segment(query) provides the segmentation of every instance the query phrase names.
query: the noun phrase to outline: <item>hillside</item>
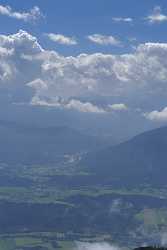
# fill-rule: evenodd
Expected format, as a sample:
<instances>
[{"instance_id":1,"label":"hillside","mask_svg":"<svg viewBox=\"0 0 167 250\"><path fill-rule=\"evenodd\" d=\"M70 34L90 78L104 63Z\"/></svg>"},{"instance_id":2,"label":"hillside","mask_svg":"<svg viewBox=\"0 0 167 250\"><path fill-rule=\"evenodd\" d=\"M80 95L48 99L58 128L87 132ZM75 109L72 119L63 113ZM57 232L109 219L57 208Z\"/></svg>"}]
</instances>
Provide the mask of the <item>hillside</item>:
<instances>
[{"instance_id":1,"label":"hillside","mask_svg":"<svg viewBox=\"0 0 167 250\"><path fill-rule=\"evenodd\" d=\"M92 153L88 154L86 157L81 160L80 165L81 166L88 171L96 174L100 177L99 182L105 180L105 182L113 183L126 184L156 184L160 185L166 183L167 165L167 127L162 127L139 135L128 141L115 146Z\"/></svg>"}]
</instances>

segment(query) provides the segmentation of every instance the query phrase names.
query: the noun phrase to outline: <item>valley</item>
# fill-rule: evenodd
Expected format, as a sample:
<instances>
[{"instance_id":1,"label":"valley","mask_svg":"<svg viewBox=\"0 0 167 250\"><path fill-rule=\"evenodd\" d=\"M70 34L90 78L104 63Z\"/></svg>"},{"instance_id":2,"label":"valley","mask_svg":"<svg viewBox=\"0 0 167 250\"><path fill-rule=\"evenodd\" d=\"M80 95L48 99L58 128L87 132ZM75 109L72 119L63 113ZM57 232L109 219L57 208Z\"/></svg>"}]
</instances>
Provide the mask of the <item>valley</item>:
<instances>
[{"instance_id":1,"label":"valley","mask_svg":"<svg viewBox=\"0 0 167 250\"><path fill-rule=\"evenodd\" d=\"M51 250L60 248L64 250L73 249L76 242L99 242L103 241L121 246L132 247L140 246L144 242L148 244L154 244L161 243L162 237L167 231L167 187L164 182L160 183L159 178L163 179L164 173L157 175L156 164L152 165L152 171L153 175L150 178L148 173L149 167L148 161L152 163L152 152L155 158L155 151L150 149L147 153L147 157L142 157L143 165L134 165L134 171L131 166L134 162L134 155L130 160L131 148L131 143L133 149L138 148L135 158L137 160L140 155L148 149L148 144L154 140L154 135L161 134L164 128L151 132L150 138L150 132L140 135L136 138L122 144L110 147L106 146L101 149L99 147L95 150L67 153L62 152L57 159L55 152L54 162L48 162L46 158L44 162L16 163L12 164L8 161L0 163L0 244L6 244L4 250L27 249L42 249ZM117 160L112 160L112 158L119 155L124 157L124 162ZM100 158L96 165L94 165L93 157ZM105 155L110 158L103 161L104 164L99 165ZM31 151L27 149L27 154L26 159L32 155ZM123 169L119 173L115 170L115 166ZM38 147L32 157L36 158ZM124 171L122 164L129 167ZM165 169L161 164L158 169ZM23 144L26 145L26 139L24 138ZM101 166L103 173L99 171ZM129 147L125 146L129 143ZM47 150L47 143L45 147Z\"/></svg>"}]
</instances>

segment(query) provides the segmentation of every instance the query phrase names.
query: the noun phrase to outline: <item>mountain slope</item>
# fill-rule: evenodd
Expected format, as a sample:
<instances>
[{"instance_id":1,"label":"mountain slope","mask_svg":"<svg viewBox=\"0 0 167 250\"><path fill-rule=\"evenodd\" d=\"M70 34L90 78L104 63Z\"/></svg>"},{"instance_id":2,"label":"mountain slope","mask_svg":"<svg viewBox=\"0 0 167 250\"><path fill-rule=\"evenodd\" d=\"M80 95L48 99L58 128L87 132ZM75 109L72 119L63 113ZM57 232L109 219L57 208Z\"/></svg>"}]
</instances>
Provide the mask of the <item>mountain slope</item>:
<instances>
[{"instance_id":1,"label":"mountain slope","mask_svg":"<svg viewBox=\"0 0 167 250\"><path fill-rule=\"evenodd\" d=\"M95 149L103 145L103 142L98 138L85 135L74 129L66 127L54 127L42 128L9 122L4 121L0 121L0 162L4 162L14 164L39 164L56 163L59 157L61 157L66 154L74 154L82 152L87 152Z\"/></svg>"},{"instance_id":2,"label":"mountain slope","mask_svg":"<svg viewBox=\"0 0 167 250\"><path fill-rule=\"evenodd\" d=\"M99 181L105 181L110 183L129 184L133 183L138 184L155 184L155 183L160 185L166 183L167 167L167 127L157 129L143 133L128 141L112 147L93 153L88 154L86 157L81 160L80 165L81 166L91 172L96 173L100 177Z\"/></svg>"}]
</instances>

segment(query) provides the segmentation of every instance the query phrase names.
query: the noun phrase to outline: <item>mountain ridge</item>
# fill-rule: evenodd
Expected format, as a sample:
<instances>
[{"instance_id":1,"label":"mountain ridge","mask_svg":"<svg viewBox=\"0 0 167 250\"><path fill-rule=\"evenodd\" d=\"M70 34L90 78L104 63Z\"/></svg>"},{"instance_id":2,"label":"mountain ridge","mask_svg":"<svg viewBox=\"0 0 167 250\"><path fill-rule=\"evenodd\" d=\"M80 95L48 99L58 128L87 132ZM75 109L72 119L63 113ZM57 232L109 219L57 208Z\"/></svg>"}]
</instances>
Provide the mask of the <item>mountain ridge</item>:
<instances>
[{"instance_id":1,"label":"mountain ridge","mask_svg":"<svg viewBox=\"0 0 167 250\"><path fill-rule=\"evenodd\" d=\"M165 181L164 175L167 174L167 169L166 165L167 159L167 127L165 126L160 128L145 132L127 141L115 146L110 147L88 154L81 160L80 165L88 171L92 172L105 177L109 178L109 174L113 180L118 179L124 183L130 183L136 181L143 184L152 183L159 183Z\"/></svg>"}]
</instances>

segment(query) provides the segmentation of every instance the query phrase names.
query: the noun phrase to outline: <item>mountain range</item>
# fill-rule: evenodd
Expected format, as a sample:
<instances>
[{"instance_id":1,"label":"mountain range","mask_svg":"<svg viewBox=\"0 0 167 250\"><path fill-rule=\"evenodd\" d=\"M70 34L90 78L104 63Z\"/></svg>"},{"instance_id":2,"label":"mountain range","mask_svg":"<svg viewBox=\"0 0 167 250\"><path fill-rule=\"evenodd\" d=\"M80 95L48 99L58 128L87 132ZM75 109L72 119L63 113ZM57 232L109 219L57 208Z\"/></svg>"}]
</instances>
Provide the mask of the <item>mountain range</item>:
<instances>
[{"instance_id":1,"label":"mountain range","mask_svg":"<svg viewBox=\"0 0 167 250\"><path fill-rule=\"evenodd\" d=\"M33 126L12 122L4 121L0 121L0 162L3 162L13 164L48 164L52 163L55 164L59 159L65 155L72 154L76 154L89 151L94 150L100 147L105 144L105 141L98 138L94 136L90 136L83 134L79 131L65 126L47 127L41 127Z\"/></svg>"},{"instance_id":2,"label":"mountain range","mask_svg":"<svg viewBox=\"0 0 167 250\"><path fill-rule=\"evenodd\" d=\"M40 164L44 165L51 164L55 164L59 162L67 155L74 155L81 154L81 161L77 162L77 167L83 171L91 174L94 181L98 184L129 186L132 185L165 185L166 181L167 167L167 127L163 127L143 133L129 140L114 146L107 146L112 143L111 140L88 135L85 134L77 130L65 126L45 127L41 127L5 121L0 121L0 162L11 164L24 164L31 165Z\"/></svg>"}]
</instances>

